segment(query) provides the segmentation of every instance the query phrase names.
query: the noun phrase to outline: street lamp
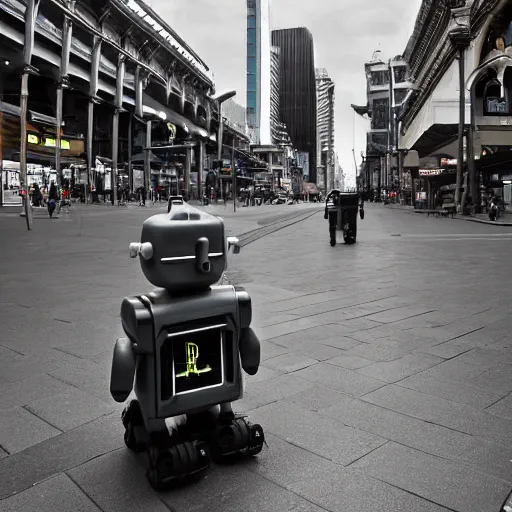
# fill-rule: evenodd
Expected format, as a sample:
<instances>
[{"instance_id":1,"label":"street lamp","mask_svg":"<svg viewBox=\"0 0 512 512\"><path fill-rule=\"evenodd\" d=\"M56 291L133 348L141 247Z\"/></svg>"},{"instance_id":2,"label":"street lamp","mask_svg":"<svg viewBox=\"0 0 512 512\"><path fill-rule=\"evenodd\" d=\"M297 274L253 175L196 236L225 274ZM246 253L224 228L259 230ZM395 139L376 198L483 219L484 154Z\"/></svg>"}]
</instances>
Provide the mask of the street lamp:
<instances>
[{"instance_id":1,"label":"street lamp","mask_svg":"<svg viewBox=\"0 0 512 512\"><path fill-rule=\"evenodd\" d=\"M224 93L213 98L217 102L218 106L219 114L219 122L217 139L217 143L218 153L217 152L218 161L222 160L223 140L223 124L224 124L222 112L222 104L237 95L236 91L232 90ZM221 200L223 197L223 187L221 184Z\"/></svg>"}]
</instances>

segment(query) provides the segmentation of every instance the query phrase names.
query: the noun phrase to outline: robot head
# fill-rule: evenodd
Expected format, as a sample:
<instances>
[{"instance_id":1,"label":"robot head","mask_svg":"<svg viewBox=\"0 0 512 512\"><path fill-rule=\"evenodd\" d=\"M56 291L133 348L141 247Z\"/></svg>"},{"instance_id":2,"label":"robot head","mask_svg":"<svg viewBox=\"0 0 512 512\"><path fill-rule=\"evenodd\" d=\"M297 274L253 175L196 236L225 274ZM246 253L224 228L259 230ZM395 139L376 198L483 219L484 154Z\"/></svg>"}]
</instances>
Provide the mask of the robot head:
<instances>
[{"instance_id":1,"label":"robot head","mask_svg":"<svg viewBox=\"0 0 512 512\"><path fill-rule=\"evenodd\" d=\"M145 221L142 228L141 243L130 243L130 257L134 258L139 257L142 270L146 278L155 286L172 291L184 291L206 289L220 280L227 265L227 253L231 247L236 254L241 250L237 238L225 238L223 221L219 218L194 208L187 204L174 199L167 214L154 215Z\"/></svg>"}]
</instances>

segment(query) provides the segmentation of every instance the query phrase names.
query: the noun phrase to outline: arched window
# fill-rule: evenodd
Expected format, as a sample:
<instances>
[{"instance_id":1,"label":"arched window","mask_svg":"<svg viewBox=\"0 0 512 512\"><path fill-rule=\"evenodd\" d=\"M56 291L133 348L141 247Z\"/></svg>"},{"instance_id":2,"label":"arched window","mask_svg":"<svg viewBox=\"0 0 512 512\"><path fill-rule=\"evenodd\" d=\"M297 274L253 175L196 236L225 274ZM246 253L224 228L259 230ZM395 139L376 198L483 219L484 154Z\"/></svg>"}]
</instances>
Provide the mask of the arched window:
<instances>
[{"instance_id":1,"label":"arched window","mask_svg":"<svg viewBox=\"0 0 512 512\"><path fill-rule=\"evenodd\" d=\"M501 98L501 84L497 79L493 78L487 82L484 88L484 93L483 97L484 105L484 115L507 115L510 113L509 96L506 87L505 90L505 97Z\"/></svg>"}]
</instances>

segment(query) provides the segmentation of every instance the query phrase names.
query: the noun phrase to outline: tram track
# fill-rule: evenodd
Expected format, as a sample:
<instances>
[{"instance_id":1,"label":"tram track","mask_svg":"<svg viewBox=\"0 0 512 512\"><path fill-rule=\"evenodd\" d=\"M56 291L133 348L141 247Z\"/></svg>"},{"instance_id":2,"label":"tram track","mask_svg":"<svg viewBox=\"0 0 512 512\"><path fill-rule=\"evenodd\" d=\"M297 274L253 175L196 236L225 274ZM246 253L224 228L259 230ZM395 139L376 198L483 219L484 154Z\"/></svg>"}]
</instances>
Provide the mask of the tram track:
<instances>
[{"instance_id":1,"label":"tram track","mask_svg":"<svg viewBox=\"0 0 512 512\"><path fill-rule=\"evenodd\" d=\"M270 223L263 221L264 225L263 226L246 232L236 236L239 240L241 247L244 247L276 232L303 221L307 220L320 212L320 209L316 209L312 212L309 210L295 213Z\"/></svg>"}]
</instances>

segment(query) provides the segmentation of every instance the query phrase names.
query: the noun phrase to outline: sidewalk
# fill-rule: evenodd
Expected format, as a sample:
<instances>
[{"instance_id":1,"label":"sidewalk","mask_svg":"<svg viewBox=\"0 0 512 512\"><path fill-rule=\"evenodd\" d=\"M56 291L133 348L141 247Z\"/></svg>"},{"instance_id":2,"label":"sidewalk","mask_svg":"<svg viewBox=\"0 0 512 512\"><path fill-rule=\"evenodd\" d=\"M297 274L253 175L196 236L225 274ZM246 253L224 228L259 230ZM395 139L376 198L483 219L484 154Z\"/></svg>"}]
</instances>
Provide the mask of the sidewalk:
<instances>
[{"instance_id":1,"label":"sidewalk","mask_svg":"<svg viewBox=\"0 0 512 512\"><path fill-rule=\"evenodd\" d=\"M487 214L476 214L468 216L456 214L453 219L484 224L511 227L512 225L512 215L506 215L502 217L496 221L489 221ZM413 213L420 214L424 214L428 213L424 210L419 209L415 209L411 206L405 206L393 204L391 205L381 205L388 209L394 209L406 211Z\"/></svg>"},{"instance_id":2,"label":"sidewalk","mask_svg":"<svg viewBox=\"0 0 512 512\"><path fill-rule=\"evenodd\" d=\"M508 291L512 285L506 240L480 244L473 238L487 236L479 225L428 222L420 216L405 216L390 209L369 207L356 245L330 247L323 215L314 215L244 247L240 254L230 257L229 273L250 292L253 302L253 325L262 343L262 364L257 375L247 379L246 395L234 408L264 426L268 445L259 457L236 465L211 469L199 483L171 492L155 493L144 479L144 456L135 456L124 447L120 405L113 402L108 391L113 342L122 334L118 313L122 297L150 291L137 262L128 258L128 242L138 240L141 220L153 212L125 211L109 215L91 210L62 222L39 222L31 233L21 229L23 220L4 217L0 223L0 238L10 242L0 246L0 323L0 511L5 512L122 512L273 512L283 510L307 512L448 512L497 512L512 486L512 416L510 412L512 361ZM225 218L237 235L244 225L268 226L269 215L254 216ZM481 289L496 290L483 304ZM286 211L269 208L270 216L287 215ZM402 237L392 237L399 225Z\"/></svg>"}]
</instances>

